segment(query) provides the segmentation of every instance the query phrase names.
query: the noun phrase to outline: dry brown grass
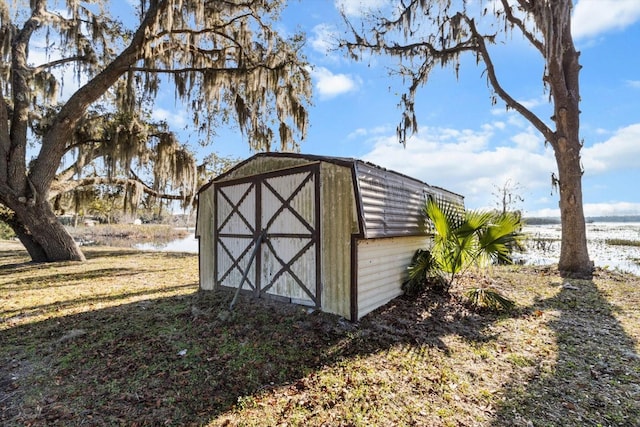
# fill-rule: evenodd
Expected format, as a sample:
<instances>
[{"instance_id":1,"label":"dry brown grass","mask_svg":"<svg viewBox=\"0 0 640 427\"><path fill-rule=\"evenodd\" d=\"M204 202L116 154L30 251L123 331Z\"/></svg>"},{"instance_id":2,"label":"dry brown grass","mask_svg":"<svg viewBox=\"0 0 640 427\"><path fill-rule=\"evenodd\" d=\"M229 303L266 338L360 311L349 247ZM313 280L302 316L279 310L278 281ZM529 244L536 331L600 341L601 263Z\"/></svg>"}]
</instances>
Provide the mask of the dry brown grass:
<instances>
[{"instance_id":1,"label":"dry brown grass","mask_svg":"<svg viewBox=\"0 0 640 427\"><path fill-rule=\"evenodd\" d=\"M4 425L301 425L554 426L640 426L640 278L600 270L593 281L563 280L548 268L495 268L489 277L468 274L451 296L424 294L415 299L399 298L354 324L334 316L262 300L240 299L234 312L228 312L230 293L198 293L196 255L151 253L108 248L87 250L87 263L26 264L26 255L16 246L0 245L0 422ZM467 286L495 287L518 303L518 309L508 315L473 311L458 298Z\"/></svg>"}]
</instances>

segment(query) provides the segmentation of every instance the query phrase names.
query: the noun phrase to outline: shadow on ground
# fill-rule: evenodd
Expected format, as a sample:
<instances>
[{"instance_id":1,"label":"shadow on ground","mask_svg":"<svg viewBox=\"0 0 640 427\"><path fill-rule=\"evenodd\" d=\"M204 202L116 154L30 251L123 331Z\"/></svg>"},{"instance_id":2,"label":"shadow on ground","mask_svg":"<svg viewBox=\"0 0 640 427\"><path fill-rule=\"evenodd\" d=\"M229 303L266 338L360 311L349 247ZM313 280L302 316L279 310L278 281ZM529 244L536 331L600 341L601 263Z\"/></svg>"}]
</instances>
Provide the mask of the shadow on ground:
<instances>
[{"instance_id":1,"label":"shadow on ground","mask_svg":"<svg viewBox=\"0 0 640 427\"><path fill-rule=\"evenodd\" d=\"M355 325L340 318L299 307L241 296L234 312L227 311L233 294L227 291L198 292L194 283L177 283L173 286L193 286L194 292L172 297L154 297L123 305L0 329L0 423L10 426L89 425L203 425L229 411L245 397L257 395L285 384L294 384L312 372L355 356L374 354L392 348L436 348L445 355L449 353L448 338L453 335L467 342L486 343L497 339L490 326L504 318L472 312L452 298L428 293L415 300L400 297ZM545 420L546 425L639 425L638 404L628 397L639 397L640 365L633 343L613 315L615 311L592 282L580 282L577 289L568 286L551 299L536 302L531 311L543 311L557 338L558 356L556 365L533 368L527 381L514 381L501 392L505 397L490 423L497 426L530 425L530 419ZM614 378L622 383L607 388L626 397L599 393ZM589 370L580 369L586 357L589 361Z\"/></svg>"},{"instance_id":2,"label":"shadow on ground","mask_svg":"<svg viewBox=\"0 0 640 427\"><path fill-rule=\"evenodd\" d=\"M197 292L181 296L145 300L130 304L18 326L0 332L0 340L5 344L0 352L0 366L5 374L0 380L0 420L6 425L201 425L231 409L240 399L280 385L293 383L314 370L352 356L373 353L392 346L432 346L448 351L442 336L462 331L468 340L487 340L481 331L492 318L470 313L447 297L426 297L416 302L400 298L382 310L370 321L355 325L335 316L289 305L242 296L233 312L227 310L233 294L227 291Z\"/></svg>"},{"instance_id":3,"label":"shadow on ground","mask_svg":"<svg viewBox=\"0 0 640 427\"><path fill-rule=\"evenodd\" d=\"M636 343L626 332L614 314L619 310L610 303L593 281L573 281L557 282L561 289L554 298L538 301L532 308L548 318L547 324L555 335L557 356L553 365L545 364L534 367L527 381L515 381L507 386L504 391L505 399L496 416L493 425L498 426L640 426L640 357L636 350Z\"/></svg>"}]
</instances>

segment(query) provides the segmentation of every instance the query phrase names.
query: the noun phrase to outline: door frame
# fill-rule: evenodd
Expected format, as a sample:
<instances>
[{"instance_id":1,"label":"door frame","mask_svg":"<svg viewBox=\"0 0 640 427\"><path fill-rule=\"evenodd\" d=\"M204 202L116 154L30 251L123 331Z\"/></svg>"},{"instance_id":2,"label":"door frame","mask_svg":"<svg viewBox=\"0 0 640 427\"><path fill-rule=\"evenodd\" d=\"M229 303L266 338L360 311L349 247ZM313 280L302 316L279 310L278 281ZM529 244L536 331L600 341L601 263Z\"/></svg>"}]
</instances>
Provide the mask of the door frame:
<instances>
[{"instance_id":1,"label":"door frame","mask_svg":"<svg viewBox=\"0 0 640 427\"><path fill-rule=\"evenodd\" d=\"M266 183L267 179L282 176L306 173L307 175L289 196L275 196L283 203L276 211L276 215L287 209L302 222L305 227L310 228L308 234L292 233L265 233L263 239L259 244L268 246L271 251L275 252L273 246L270 242L270 238L310 238L309 247L305 250L299 252L289 260L277 259L281 266L277 277L288 272L309 297L315 307L320 308L322 295L321 272L321 234L320 161L312 163L219 182L215 183L214 194L213 230L214 236L214 284L218 287L238 288L222 284L231 271L236 269L242 272L240 265L241 261L254 248L254 242L259 241L263 227L269 224L262 224L262 193L266 185L273 194L273 187ZM269 284L262 283L262 249L259 249L253 261L255 265L254 274L248 275L249 289L256 297L263 297L290 302L308 304L308 301L268 293L275 279ZM290 269L307 250L314 250L315 264L315 297L307 285ZM219 233L230 217L223 219L221 225L218 213L218 197L224 197L231 206L231 215L238 214L249 229L248 233ZM290 203L310 179L312 182L314 203L312 225L291 207ZM231 253L220 241L220 238L243 238L250 242L235 260ZM226 187L242 184L250 184L236 205L232 203L222 190ZM224 273L224 277L220 277L219 264L220 244L231 259L232 264ZM247 197L253 197L253 211L250 218L245 218L238 210ZM245 267L251 268L251 264Z\"/></svg>"}]
</instances>

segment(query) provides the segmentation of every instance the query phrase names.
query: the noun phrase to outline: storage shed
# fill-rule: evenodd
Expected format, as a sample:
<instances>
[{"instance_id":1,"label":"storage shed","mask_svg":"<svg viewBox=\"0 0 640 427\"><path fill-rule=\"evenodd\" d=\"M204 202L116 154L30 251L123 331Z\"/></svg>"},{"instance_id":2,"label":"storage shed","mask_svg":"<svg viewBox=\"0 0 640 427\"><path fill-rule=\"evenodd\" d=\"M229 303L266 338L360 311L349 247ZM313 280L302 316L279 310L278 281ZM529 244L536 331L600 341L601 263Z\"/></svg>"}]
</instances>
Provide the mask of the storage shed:
<instances>
[{"instance_id":1,"label":"storage shed","mask_svg":"<svg viewBox=\"0 0 640 427\"><path fill-rule=\"evenodd\" d=\"M430 196L458 205L464 205L462 196L360 160L289 153L260 153L242 162L201 188L198 197L196 236L199 240L200 288L210 290L221 287L236 288L242 283L242 290L251 292L258 297L268 297L315 307L356 321L371 311L402 294L401 283L406 277L406 270L415 250L430 246L430 237L424 232L422 211L426 198Z\"/></svg>"}]
</instances>

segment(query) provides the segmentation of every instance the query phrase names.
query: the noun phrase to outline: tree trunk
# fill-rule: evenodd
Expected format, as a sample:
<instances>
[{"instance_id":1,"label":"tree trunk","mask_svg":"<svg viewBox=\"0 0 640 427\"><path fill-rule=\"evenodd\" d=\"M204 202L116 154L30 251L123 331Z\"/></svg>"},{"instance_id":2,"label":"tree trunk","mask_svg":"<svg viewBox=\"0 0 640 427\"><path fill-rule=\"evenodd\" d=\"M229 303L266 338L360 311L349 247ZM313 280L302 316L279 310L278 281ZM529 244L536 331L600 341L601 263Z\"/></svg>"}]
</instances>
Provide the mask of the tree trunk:
<instances>
[{"instance_id":1,"label":"tree trunk","mask_svg":"<svg viewBox=\"0 0 640 427\"><path fill-rule=\"evenodd\" d=\"M23 203L13 206L9 206L14 212L15 223L10 224L18 237L25 247L34 262L73 261L85 261L84 255L72 237L58 220L48 202L44 201L31 206Z\"/></svg>"},{"instance_id":2,"label":"tree trunk","mask_svg":"<svg viewBox=\"0 0 640 427\"><path fill-rule=\"evenodd\" d=\"M2 218L12 229L29 254L33 262L46 262L47 256L42 248L34 239L30 232L24 228L22 224L16 220L15 215L13 215L9 218Z\"/></svg>"},{"instance_id":3,"label":"tree trunk","mask_svg":"<svg viewBox=\"0 0 640 427\"><path fill-rule=\"evenodd\" d=\"M578 127L579 115L578 102L570 96L557 103L555 119L557 126L557 138L554 142L554 152L558 169L558 177L554 179L554 184L557 184L559 191L559 203L562 229L561 248L558 269L563 276L591 279L593 270L593 264L589 258L587 244L585 219L583 209L582 187L581 183L583 173L580 160L580 151L582 147L578 134Z\"/></svg>"},{"instance_id":4,"label":"tree trunk","mask_svg":"<svg viewBox=\"0 0 640 427\"><path fill-rule=\"evenodd\" d=\"M580 108L579 74L581 67L579 63L579 53L575 48L571 34L570 21L571 1L564 1L550 2L549 16L545 21L549 26L545 32L547 58L547 73L546 80L550 87L554 103L554 114L552 118L556 124L556 131L550 141L553 147L558 169L558 177L553 179L559 188L560 198L559 203L562 228L561 250L558 268L563 276L590 279L593 273L593 264L589 258L587 245L585 220L583 208L582 187L582 177L583 173L580 157L582 146L579 135L580 123Z\"/></svg>"},{"instance_id":5,"label":"tree trunk","mask_svg":"<svg viewBox=\"0 0 640 427\"><path fill-rule=\"evenodd\" d=\"M580 144L573 142L573 148L569 148L565 151L556 150L556 159L559 171L558 184L560 195L559 205L560 209L562 229L561 250L558 268L562 276L591 279L593 271L593 264L589 258L587 247L586 228L583 206L581 181L582 173L578 151Z\"/></svg>"}]
</instances>

